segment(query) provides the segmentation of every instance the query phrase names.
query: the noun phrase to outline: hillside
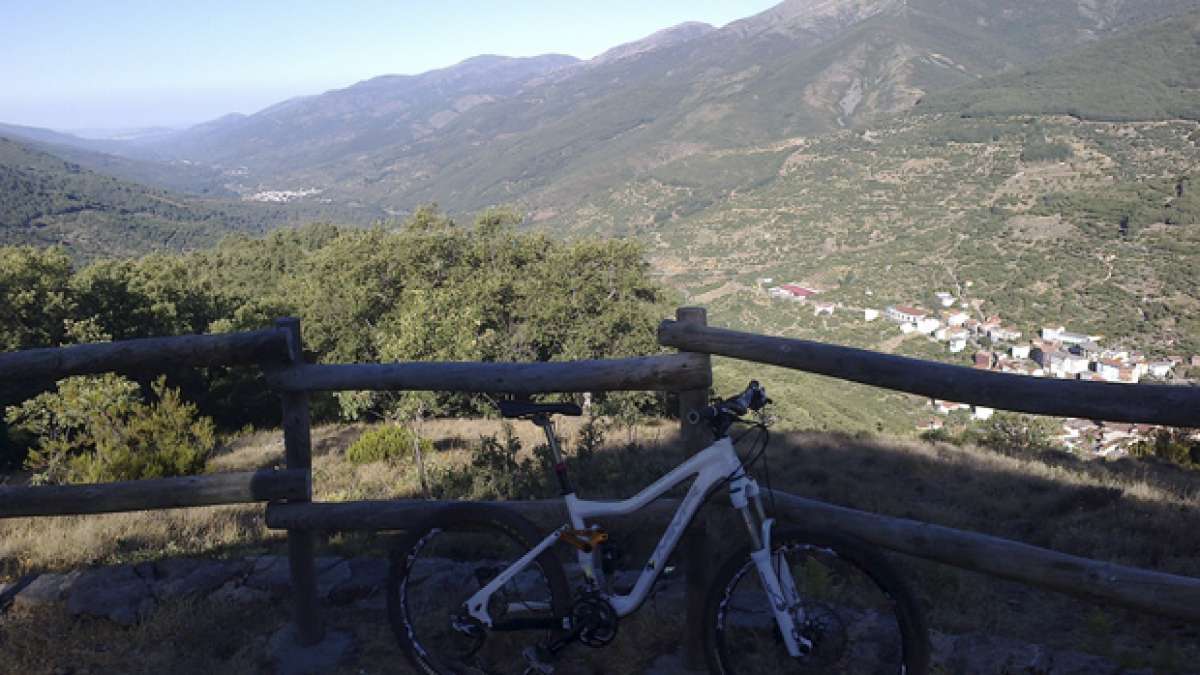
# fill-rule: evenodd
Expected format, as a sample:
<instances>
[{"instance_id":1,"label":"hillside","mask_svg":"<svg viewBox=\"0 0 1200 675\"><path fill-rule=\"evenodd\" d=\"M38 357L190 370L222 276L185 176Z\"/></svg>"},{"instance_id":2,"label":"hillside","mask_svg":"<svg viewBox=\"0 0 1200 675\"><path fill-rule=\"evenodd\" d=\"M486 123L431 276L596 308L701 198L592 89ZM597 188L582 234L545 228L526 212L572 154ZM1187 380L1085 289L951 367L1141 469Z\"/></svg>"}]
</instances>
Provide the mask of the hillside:
<instances>
[{"instance_id":1,"label":"hillside","mask_svg":"<svg viewBox=\"0 0 1200 675\"><path fill-rule=\"evenodd\" d=\"M1200 158L1195 123L1088 123L1066 118L963 120L936 115L899 120L862 132L847 132L796 142L777 179L692 215L652 227L647 235L658 241L659 266L684 285L701 289L727 277L751 289L757 277L799 278L830 289L829 298L861 306L932 301L931 292L972 282L970 295L983 300L982 311L1000 311L1026 330L1060 319L1088 332L1158 341L1160 347L1200 351L1200 327L1189 309L1200 295L1200 285L1183 269L1200 254L1200 216L1191 187ZM1062 162L1030 159L1031 149L1046 145L1065 146L1069 154Z\"/></svg>"},{"instance_id":2,"label":"hillside","mask_svg":"<svg viewBox=\"0 0 1200 675\"><path fill-rule=\"evenodd\" d=\"M0 584L25 574L84 573L128 580L133 565L159 570L154 584L172 583L170 574L197 570L193 559L215 560L219 566L191 579L214 586L234 578L211 596L177 600L179 587L145 602L156 609L135 629L102 618L139 599L128 582L103 596L109 604L89 603L86 620L22 596L0 615L0 627L13 638L0 643L0 656L18 672L88 667L92 672L262 672L269 657L266 638L290 620L286 585L267 576L283 568L284 540L263 526L261 506L247 505L57 518L13 518L0 522ZM1200 523L1197 476L1160 465L1128 462L1088 463L1051 455L1014 457L983 449L830 434L773 434L770 452L772 487L815 499L1010 538L1079 555L1195 576L1200 571L1194 530ZM934 632L935 671L1001 675L1017 672L1104 675L1135 672L1194 674L1198 648L1194 626L1154 618L902 556L893 560L926 609ZM639 444L625 444L625 430L612 427L591 460L581 459L579 424L568 418L559 427L583 496L623 496L677 462L676 424L654 422L633 430ZM603 650L567 650L558 672L662 675L655 658L680 648L683 579L675 574L660 580L653 600L623 622L615 644ZM346 450L362 435L379 427L330 425L313 428L314 499L325 502L365 499L417 499L423 494L415 463L406 458L355 465ZM326 622L355 636L358 652L338 673L393 672L401 655L380 608L376 581L351 585L346 573L321 584ZM437 446L425 459L439 495L467 498L451 478L472 472L481 434L505 438L500 420L428 420L421 429ZM231 438L209 462L208 471L252 470L283 465L278 428ZM321 565L351 557L354 571L381 569L390 538L344 535L320 547ZM624 553L617 570L633 572L650 553L660 530L618 521L607 526ZM740 545L744 536L715 504L706 521L712 530L732 533L717 546ZM522 469L541 498L554 495L550 474L533 461ZM532 424L513 425L523 459L540 440Z\"/></svg>"},{"instance_id":3,"label":"hillside","mask_svg":"<svg viewBox=\"0 0 1200 675\"><path fill-rule=\"evenodd\" d=\"M610 50L585 64L554 54L519 60L485 55L423 75L378 77L340 90L286 101L250 116L233 115L155 140L111 146L109 150L144 160L148 155L200 163L231 176L229 188L243 195L265 190L319 189L337 204L367 203L394 213L407 213L422 203L437 202L458 215L499 203L517 203L548 227L567 225L590 200L680 161L704 161L705 152L769 144L863 123L879 115L907 111L921 98L1118 33L1123 29L1198 5L1197 0L1073 0L988 2L984 0L789 0L765 12L718 29L689 23ZM767 180L779 167L770 158L741 158L734 166L693 172L700 183L718 191Z\"/></svg>"},{"instance_id":4,"label":"hillside","mask_svg":"<svg viewBox=\"0 0 1200 675\"><path fill-rule=\"evenodd\" d=\"M582 69L567 69L512 96L474 108L419 143L386 145L318 167L305 166L302 158L283 174L297 184L323 185L336 173L336 190L402 211L433 200L454 211L472 211L490 204L516 201L552 228L569 220L584 195L592 195L704 150L744 146L831 130L878 114L906 110L925 93L964 83L1013 63L1028 62L1178 6L1179 2L1115 3L1108 17L1089 17L1078 2L963 3L840 0L836 2L787 2L761 15L627 58ZM753 167L755 177L776 167Z\"/></svg>"},{"instance_id":5,"label":"hillside","mask_svg":"<svg viewBox=\"0 0 1200 675\"><path fill-rule=\"evenodd\" d=\"M233 232L259 233L281 225L318 219L323 215L320 208L271 205L223 200L204 200L128 182L91 170L0 136L0 244L63 245L75 259L134 255L155 250L180 250L211 246ZM327 208L330 217L345 209Z\"/></svg>"},{"instance_id":6,"label":"hillside","mask_svg":"<svg viewBox=\"0 0 1200 675\"><path fill-rule=\"evenodd\" d=\"M819 319L766 302L755 282L760 277L809 280L846 308L929 301L932 291L969 284L979 312L998 312L1030 336L1042 323L1062 323L1162 355L1200 352L1195 312L1200 290L1185 269L1197 257L1196 126L1185 122L1118 124L1082 123L1044 113L1094 107L1095 116L1140 119L1183 117L1196 100L1196 12L1161 22L1161 15L1198 6L1197 0L1078 2L895 0L792 1L723 28L684 23L581 63L567 57L482 57L418 76L385 76L326 94L287 101L254 115L223 118L135 150L201 154L207 163L177 164L158 180L265 198L306 190L306 196L271 208L219 200L187 201L187 208L221 208L230 222L218 225L193 211L169 217L206 221L201 228L164 227L161 194L112 221L110 209L65 202L53 228L28 228L7 241L57 242L75 227L94 241L133 226L132 244L102 244L105 253L203 245L225 230L255 231L294 219L322 217L362 223L436 201L453 214L485 204L516 202L534 227L571 236L631 236L647 242L661 278L711 309L713 322L765 332L807 336L933 358L951 358L932 344L896 338L882 323L865 327L845 318ZM780 377L797 391L821 391L791 421L799 426L910 431L918 400L790 374ZM152 174L154 164L77 149L68 152L125 176ZM717 370L732 382L748 373L728 363ZM62 144L70 137L42 134L43 140Z\"/></svg>"},{"instance_id":7,"label":"hillside","mask_svg":"<svg viewBox=\"0 0 1200 675\"><path fill-rule=\"evenodd\" d=\"M473 108L512 94L528 81L577 62L572 56L548 55L530 58L511 58L489 55L474 57L452 67L412 76L387 75L368 80L340 90L281 102L251 116L231 115L187 130L151 147L170 156L225 166L247 166L258 175L278 174L284 166L318 167L335 160L361 161L360 155L372 153L375 149L412 143L429 136Z\"/></svg>"},{"instance_id":8,"label":"hillside","mask_svg":"<svg viewBox=\"0 0 1200 675\"><path fill-rule=\"evenodd\" d=\"M1038 65L928 96L917 105L917 111L954 113L969 116L1028 114L1059 114L1104 121L1171 119L1200 119L1200 12L1191 13L1131 30L1119 36Z\"/></svg>"}]
</instances>

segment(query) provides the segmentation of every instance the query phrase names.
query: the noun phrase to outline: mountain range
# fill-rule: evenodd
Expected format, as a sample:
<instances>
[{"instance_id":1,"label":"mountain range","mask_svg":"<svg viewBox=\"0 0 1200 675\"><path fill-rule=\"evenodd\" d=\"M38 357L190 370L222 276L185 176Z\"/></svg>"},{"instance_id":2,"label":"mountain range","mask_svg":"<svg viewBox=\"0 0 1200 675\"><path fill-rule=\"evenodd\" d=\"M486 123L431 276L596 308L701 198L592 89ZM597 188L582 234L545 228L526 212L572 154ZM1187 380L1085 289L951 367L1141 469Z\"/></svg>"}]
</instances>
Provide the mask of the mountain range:
<instances>
[{"instance_id":1,"label":"mountain range","mask_svg":"<svg viewBox=\"0 0 1200 675\"><path fill-rule=\"evenodd\" d=\"M236 191L322 189L322 197L344 202L365 202L399 214L431 201L460 214L503 202L516 203L551 226L564 223L592 197L679 159L708 151L757 145L866 123L880 115L908 111L925 96L1062 54L1142 23L1198 6L1192 0L789 0L766 11L720 28L690 22L610 50L587 62L560 55L517 58L478 56L451 67L412 76L380 76L343 89L282 102L252 115L231 115L178 132L127 141L79 139L52 132L0 127L0 133L38 142L80 148L171 167L160 187L211 191L226 183ZM153 171L126 166L121 177L149 180ZM97 170L113 170L83 156L70 159ZM186 162L191 177L179 178L179 163Z\"/></svg>"},{"instance_id":2,"label":"mountain range","mask_svg":"<svg viewBox=\"0 0 1200 675\"><path fill-rule=\"evenodd\" d=\"M65 244L77 259L206 246L228 231L253 232L313 220L366 224L395 219L433 201L457 217L497 204L515 205L529 225L564 236L629 235L644 242L655 270L688 301L708 305L715 323L942 359L923 341L899 341L879 324L864 325L846 311L820 320L764 301L758 278L808 282L844 308L930 302L933 289L969 289L978 311L996 312L1025 331L1059 322L1155 353L1200 353L1200 195L1200 21L1200 0L788 0L762 13L721 27L684 23L583 61L559 54L517 59L485 54L428 74L379 76L335 91L285 101L251 115L230 115L189 129L89 140L49 130L1 125L0 243ZM865 399L859 390L778 372L775 379L805 402L793 423L810 426L901 430L912 401ZM718 378L754 377L726 363Z\"/></svg>"}]
</instances>

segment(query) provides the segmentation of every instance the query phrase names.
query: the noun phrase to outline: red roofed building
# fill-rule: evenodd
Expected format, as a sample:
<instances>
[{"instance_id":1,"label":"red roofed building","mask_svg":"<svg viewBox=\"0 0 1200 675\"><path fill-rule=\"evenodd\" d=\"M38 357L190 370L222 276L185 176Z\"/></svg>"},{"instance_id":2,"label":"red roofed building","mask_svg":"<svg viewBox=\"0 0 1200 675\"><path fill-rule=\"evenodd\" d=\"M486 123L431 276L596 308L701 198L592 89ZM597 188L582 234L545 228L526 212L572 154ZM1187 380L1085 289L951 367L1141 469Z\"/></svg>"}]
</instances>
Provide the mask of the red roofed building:
<instances>
[{"instance_id":1,"label":"red roofed building","mask_svg":"<svg viewBox=\"0 0 1200 675\"><path fill-rule=\"evenodd\" d=\"M789 293L795 298L806 299L818 293L816 290L793 284L783 284L779 287Z\"/></svg>"}]
</instances>

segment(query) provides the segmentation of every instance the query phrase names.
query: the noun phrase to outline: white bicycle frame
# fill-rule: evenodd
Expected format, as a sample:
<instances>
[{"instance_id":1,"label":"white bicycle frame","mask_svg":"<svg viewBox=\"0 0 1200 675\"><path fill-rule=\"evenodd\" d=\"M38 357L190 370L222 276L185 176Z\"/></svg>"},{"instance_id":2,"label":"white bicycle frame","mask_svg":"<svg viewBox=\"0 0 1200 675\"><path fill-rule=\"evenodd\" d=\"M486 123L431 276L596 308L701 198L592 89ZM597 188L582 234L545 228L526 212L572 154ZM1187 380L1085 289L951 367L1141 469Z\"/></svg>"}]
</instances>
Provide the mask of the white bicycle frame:
<instances>
[{"instance_id":1,"label":"white bicycle frame","mask_svg":"<svg viewBox=\"0 0 1200 675\"><path fill-rule=\"evenodd\" d=\"M467 600L467 609L472 616L486 626L493 626L487 607L490 597L559 540L564 531L587 529L586 519L599 517L625 515L638 511L673 488L694 476L694 481L629 593L622 595L602 593L621 618L636 610L648 596L666 561L711 489L728 479L732 506L741 512L749 528L755 550L751 554L764 589L768 595L786 647L792 656L799 656L811 648L811 643L796 633L795 624L803 619L789 566L772 564L770 535L774 520L763 518L758 484L746 474L728 435L690 458L631 498L619 501L592 501L579 499L573 492L564 495L570 522L551 533ZM600 582L594 550L578 552L579 563L589 581ZM750 508L752 500L762 525L757 526Z\"/></svg>"}]
</instances>

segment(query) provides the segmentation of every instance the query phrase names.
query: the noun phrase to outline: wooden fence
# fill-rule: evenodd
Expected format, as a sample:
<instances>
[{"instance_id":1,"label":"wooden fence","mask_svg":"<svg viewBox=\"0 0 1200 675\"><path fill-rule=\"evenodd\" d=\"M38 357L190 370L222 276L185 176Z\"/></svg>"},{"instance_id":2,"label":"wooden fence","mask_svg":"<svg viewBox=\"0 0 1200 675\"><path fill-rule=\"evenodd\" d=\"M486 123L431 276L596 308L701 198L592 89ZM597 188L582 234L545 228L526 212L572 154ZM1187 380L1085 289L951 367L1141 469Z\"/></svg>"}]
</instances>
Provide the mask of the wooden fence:
<instances>
[{"instance_id":1,"label":"wooden fence","mask_svg":"<svg viewBox=\"0 0 1200 675\"><path fill-rule=\"evenodd\" d=\"M419 501L312 503L309 394L318 390L425 390L527 394L562 392L652 390L676 392L682 421L687 411L706 404L712 381L710 354L776 365L915 394L1028 413L1179 426L1200 426L1200 388L1060 381L995 373L801 340L770 337L708 327L703 308L679 308L675 320L662 323L658 341L682 353L623 359L553 363L422 363L317 365L304 363L299 320L280 319L273 329L246 333L149 339L0 354L0 382L45 380L108 371L143 373L178 366L257 365L265 371L267 382L281 397L286 469L80 486L0 487L0 517L76 514L267 501L267 526L286 530L297 633L303 645L322 639L314 564L317 539L323 531L404 529L441 504ZM849 533L869 543L906 554L1037 586L1174 618L1200 622L1200 580L1082 558L995 537L845 508L777 492L776 503L782 516ZM707 573L703 537L695 527L684 543L688 570L688 625L698 625ZM683 451L697 452L711 441L702 425L681 424ZM560 502L507 503L530 515L553 519L565 515ZM648 509L652 517L669 514L675 503L663 499ZM691 648L699 638L690 631L687 639Z\"/></svg>"}]
</instances>

